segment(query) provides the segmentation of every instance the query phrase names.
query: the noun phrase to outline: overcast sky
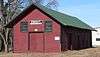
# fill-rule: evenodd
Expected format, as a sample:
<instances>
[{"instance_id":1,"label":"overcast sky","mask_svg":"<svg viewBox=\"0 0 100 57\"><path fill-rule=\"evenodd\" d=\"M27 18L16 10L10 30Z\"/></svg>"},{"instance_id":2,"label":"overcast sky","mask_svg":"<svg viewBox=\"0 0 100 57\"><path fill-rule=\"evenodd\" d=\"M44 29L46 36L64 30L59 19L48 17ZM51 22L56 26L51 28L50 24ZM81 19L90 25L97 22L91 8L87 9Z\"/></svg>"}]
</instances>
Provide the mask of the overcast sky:
<instances>
[{"instance_id":1,"label":"overcast sky","mask_svg":"<svg viewBox=\"0 0 100 57\"><path fill-rule=\"evenodd\" d=\"M86 23L93 27L100 27L100 0L58 0L59 3L58 10L59 11L64 13L67 14L78 17L80 19Z\"/></svg>"}]
</instances>

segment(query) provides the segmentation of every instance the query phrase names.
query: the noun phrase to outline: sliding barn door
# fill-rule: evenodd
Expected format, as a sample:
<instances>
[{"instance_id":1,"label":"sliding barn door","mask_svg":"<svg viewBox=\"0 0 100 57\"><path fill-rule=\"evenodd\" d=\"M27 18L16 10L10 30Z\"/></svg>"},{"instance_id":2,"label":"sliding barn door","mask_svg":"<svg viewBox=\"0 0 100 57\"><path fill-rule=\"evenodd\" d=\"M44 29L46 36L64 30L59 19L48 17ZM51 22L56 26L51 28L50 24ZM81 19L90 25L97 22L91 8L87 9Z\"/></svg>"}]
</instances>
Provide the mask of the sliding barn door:
<instances>
[{"instance_id":1,"label":"sliding barn door","mask_svg":"<svg viewBox=\"0 0 100 57\"><path fill-rule=\"evenodd\" d=\"M30 33L29 36L30 39L29 44L29 50L32 52L43 52L44 50L44 42L43 33Z\"/></svg>"}]
</instances>

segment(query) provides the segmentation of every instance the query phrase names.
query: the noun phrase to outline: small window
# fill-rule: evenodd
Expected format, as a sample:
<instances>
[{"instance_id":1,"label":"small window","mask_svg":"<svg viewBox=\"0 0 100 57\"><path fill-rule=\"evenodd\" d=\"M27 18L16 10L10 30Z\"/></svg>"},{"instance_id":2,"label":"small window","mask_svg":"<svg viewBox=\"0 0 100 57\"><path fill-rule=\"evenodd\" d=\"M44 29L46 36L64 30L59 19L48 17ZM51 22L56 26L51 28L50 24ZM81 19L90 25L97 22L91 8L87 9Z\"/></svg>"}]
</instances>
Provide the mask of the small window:
<instances>
[{"instance_id":1,"label":"small window","mask_svg":"<svg viewBox=\"0 0 100 57\"><path fill-rule=\"evenodd\" d=\"M96 41L100 41L100 38L96 38Z\"/></svg>"},{"instance_id":2,"label":"small window","mask_svg":"<svg viewBox=\"0 0 100 57\"><path fill-rule=\"evenodd\" d=\"M52 21L48 21L50 20L46 21L45 22L45 32L51 32L52 30Z\"/></svg>"},{"instance_id":3,"label":"small window","mask_svg":"<svg viewBox=\"0 0 100 57\"><path fill-rule=\"evenodd\" d=\"M27 32L28 30L28 22L21 22L20 25L20 31L23 32Z\"/></svg>"}]
</instances>

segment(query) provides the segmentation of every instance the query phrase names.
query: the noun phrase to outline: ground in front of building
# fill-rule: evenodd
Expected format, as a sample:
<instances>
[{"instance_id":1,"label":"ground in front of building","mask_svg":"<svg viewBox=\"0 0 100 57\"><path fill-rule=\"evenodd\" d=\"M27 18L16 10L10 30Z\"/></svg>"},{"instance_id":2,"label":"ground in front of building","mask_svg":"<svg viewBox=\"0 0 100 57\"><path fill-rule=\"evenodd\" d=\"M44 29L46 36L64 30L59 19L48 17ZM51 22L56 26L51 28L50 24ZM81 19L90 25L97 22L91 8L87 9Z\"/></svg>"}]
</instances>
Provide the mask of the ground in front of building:
<instances>
[{"instance_id":1,"label":"ground in front of building","mask_svg":"<svg viewBox=\"0 0 100 57\"><path fill-rule=\"evenodd\" d=\"M75 51L77 50L63 52L61 53L7 53L9 54L0 53L0 57L100 57L100 48L88 48L90 49L86 49Z\"/></svg>"}]
</instances>

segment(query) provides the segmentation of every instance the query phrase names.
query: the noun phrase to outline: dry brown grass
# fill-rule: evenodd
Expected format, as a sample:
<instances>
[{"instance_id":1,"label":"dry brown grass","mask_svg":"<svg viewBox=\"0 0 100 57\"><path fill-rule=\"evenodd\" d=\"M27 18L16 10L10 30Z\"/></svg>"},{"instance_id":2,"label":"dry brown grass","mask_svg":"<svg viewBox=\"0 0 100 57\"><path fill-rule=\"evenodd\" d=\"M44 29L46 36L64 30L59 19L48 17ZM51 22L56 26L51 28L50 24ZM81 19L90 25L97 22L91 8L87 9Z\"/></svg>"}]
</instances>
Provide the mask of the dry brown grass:
<instances>
[{"instance_id":1,"label":"dry brown grass","mask_svg":"<svg viewBox=\"0 0 100 57\"><path fill-rule=\"evenodd\" d=\"M0 57L100 57L100 48L88 48L90 49L86 49L77 51L76 50L63 52L61 53L7 53L9 54L0 53Z\"/></svg>"}]
</instances>

